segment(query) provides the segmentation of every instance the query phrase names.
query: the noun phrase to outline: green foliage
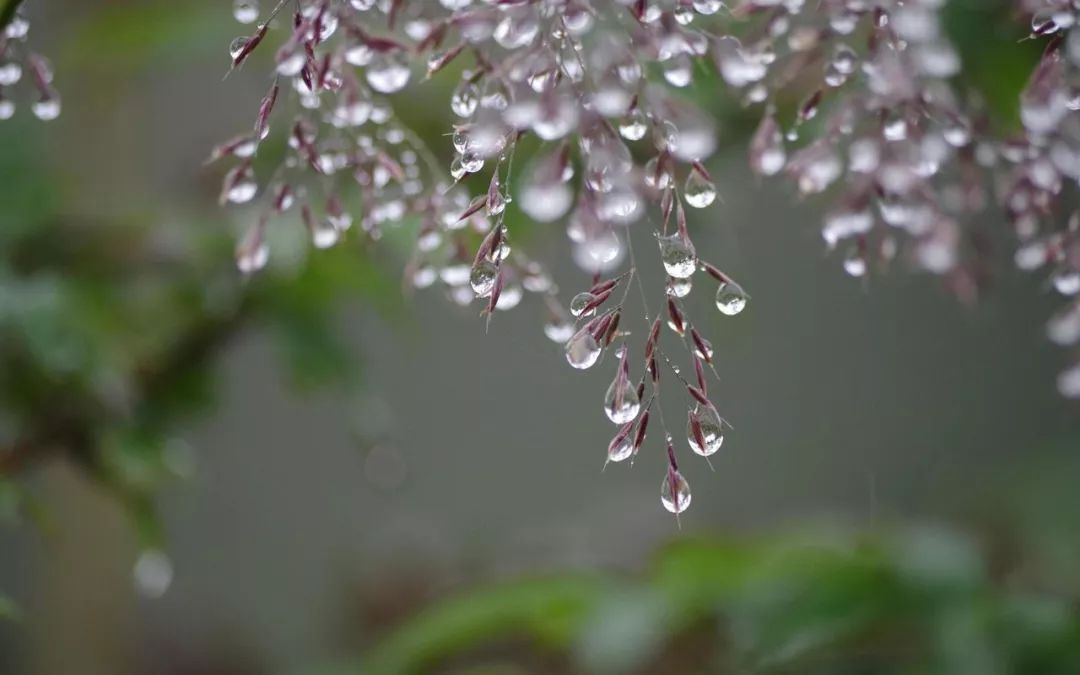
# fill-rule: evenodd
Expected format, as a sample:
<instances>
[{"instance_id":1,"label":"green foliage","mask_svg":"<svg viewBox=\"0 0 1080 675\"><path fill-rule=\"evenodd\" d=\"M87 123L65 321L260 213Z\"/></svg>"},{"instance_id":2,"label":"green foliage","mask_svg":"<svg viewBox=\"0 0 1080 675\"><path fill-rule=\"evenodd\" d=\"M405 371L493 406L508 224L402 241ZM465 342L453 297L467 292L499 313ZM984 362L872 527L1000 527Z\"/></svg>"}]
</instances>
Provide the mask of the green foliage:
<instances>
[{"instance_id":1,"label":"green foliage","mask_svg":"<svg viewBox=\"0 0 1080 675\"><path fill-rule=\"evenodd\" d=\"M799 673L803 675L1021 673L1052 675L1080 672L1080 615L1070 601L1046 589L1032 590L1003 584L989 573L989 561L974 542L949 530L923 528L873 538L832 531L812 539L688 540L663 549L644 580L574 575L525 580L463 594L436 605L396 631L350 672L381 673L482 672L471 668L504 666L506 658L498 646L523 639L537 655L562 655L570 665L566 672L631 673Z\"/></svg>"}]
</instances>

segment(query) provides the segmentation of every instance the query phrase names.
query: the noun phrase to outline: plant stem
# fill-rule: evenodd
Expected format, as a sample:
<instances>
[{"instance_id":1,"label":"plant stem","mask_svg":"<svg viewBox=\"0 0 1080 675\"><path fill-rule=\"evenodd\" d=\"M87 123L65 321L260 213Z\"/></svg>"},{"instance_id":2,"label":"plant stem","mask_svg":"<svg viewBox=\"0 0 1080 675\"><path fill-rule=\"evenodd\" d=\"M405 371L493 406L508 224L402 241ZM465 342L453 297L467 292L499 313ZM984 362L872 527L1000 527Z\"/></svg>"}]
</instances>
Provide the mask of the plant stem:
<instances>
[{"instance_id":1,"label":"plant stem","mask_svg":"<svg viewBox=\"0 0 1080 675\"><path fill-rule=\"evenodd\" d=\"M0 30L3 30L12 20L18 7L22 4L23 0L0 0L3 4L0 7Z\"/></svg>"}]
</instances>

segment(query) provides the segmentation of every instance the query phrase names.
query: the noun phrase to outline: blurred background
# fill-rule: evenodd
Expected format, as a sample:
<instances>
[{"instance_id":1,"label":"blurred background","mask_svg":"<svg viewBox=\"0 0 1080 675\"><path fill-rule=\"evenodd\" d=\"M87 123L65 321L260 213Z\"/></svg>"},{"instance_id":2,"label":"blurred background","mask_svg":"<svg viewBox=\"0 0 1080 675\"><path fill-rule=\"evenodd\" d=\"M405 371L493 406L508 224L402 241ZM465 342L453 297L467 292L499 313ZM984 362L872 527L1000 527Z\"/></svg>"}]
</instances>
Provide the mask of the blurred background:
<instances>
[{"instance_id":1,"label":"blurred background","mask_svg":"<svg viewBox=\"0 0 1080 675\"><path fill-rule=\"evenodd\" d=\"M1080 673L1080 414L1055 392L1054 378L1066 359L1042 338L1056 302L1039 280L1010 271L1006 229L991 219L973 224L990 235L1001 272L976 306L961 306L934 280L897 267L886 277L854 282L821 250L818 204L801 204L782 184L757 182L745 168L746 122L706 82L699 91L723 119L724 150L710 165L725 201L692 221L697 250L743 282L754 300L736 320L715 313L707 293L691 295L688 305L717 348L720 408L735 427L713 465L683 460L695 497L679 528L657 501L665 462L653 438L635 465L601 468L612 429L600 410L611 367L573 372L542 332L543 309L535 299L497 317L486 335L477 308L457 309L436 289L405 296L399 283L408 237L391 237L374 253L351 241L331 252L307 252L301 223L281 222L272 267L248 283L234 270L232 242L257 213L216 207L221 168L202 166L212 146L249 125L266 85L264 54L224 81L228 43L239 33L228 2L208 0L29 1L34 47L52 57L64 103L62 117L46 125L22 110L0 127L0 451L12 469L0 478L0 620L0 672L41 674L426 673ZM1018 34L1003 3L960 3L956 41L977 45L975 79ZM402 114L449 163L445 102L456 78L449 73L392 99ZM516 236L542 261L569 259L563 228L522 225ZM1030 53L1020 46L990 84L991 102L1021 88ZM27 433L60 448L10 462ZM589 284L570 264L554 263L555 277L566 291ZM660 271L646 263L645 284L660 287Z\"/></svg>"}]
</instances>

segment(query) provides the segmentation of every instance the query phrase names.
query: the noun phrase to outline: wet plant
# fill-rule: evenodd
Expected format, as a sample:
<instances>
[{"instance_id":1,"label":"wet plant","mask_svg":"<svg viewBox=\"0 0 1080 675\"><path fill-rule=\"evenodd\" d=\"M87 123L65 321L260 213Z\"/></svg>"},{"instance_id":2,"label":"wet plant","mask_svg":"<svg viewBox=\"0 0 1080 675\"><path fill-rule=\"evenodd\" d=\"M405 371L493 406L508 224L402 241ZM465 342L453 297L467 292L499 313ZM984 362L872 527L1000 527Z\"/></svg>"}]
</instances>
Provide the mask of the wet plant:
<instances>
[{"instance_id":1,"label":"wet plant","mask_svg":"<svg viewBox=\"0 0 1080 675\"><path fill-rule=\"evenodd\" d=\"M662 489L664 507L677 515L690 504L689 487L677 468L677 449L685 447L707 459L719 450L729 427L708 389L716 374L713 346L688 314L684 299L695 287L714 294L718 312L733 318L746 308L750 294L694 245L686 209L723 209L706 163L719 144L715 119L680 93L703 71L714 70L727 93L760 117L748 149L750 169L762 176L784 176L802 196L824 195L829 204L820 234L847 274L862 279L881 273L896 260L938 276L963 301L975 300L985 283L984 260L970 223L995 195L1016 229L1018 266L1050 268L1053 285L1071 304L1050 322L1050 339L1073 348L1080 337L1080 217L1059 228L1058 204L1067 184L1080 178L1080 81L1076 2L1027 2L1020 8L1033 16L1031 38L1046 41L1046 51L1021 99L1022 135L997 139L977 98L954 83L962 61L941 27L942 0L749 0L728 6L717 0L552 0L403 2L398 0L306 0L259 7L252 0L237 0L234 18L255 28L229 45L231 68L241 68L257 49L273 50L272 82L251 130L215 148L213 159L232 158L221 194L223 204L263 199L262 215L237 245L238 267L255 273L272 256L264 235L270 221L295 207L316 248L332 247L356 224L357 237L373 241L408 217L420 222L405 278L416 289L439 285L453 303L479 303L487 320L533 293L546 316L545 335L563 346L567 362L575 370L611 363L615 371L601 407L616 428L605 462L634 461L654 420L668 459ZM447 105L447 134L455 155L450 166L441 165L394 113L394 95L445 72L458 79ZM514 208L535 222L565 222L572 258L590 281L575 284L567 300L545 268L515 245L505 217ZM255 176L251 165L285 91L296 101L273 121L291 150L270 176ZM668 280L660 290L643 288L631 234L650 230ZM661 401L661 377L677 383L686 413L686 434L671 433ZM1062 395L1080 398L1080 364L1063 372L1058 383ZM531 136L533 148L524 177L514 175L515 155ZM626 303L637 286L634 310Z\"/></svg>"}]
</instances>

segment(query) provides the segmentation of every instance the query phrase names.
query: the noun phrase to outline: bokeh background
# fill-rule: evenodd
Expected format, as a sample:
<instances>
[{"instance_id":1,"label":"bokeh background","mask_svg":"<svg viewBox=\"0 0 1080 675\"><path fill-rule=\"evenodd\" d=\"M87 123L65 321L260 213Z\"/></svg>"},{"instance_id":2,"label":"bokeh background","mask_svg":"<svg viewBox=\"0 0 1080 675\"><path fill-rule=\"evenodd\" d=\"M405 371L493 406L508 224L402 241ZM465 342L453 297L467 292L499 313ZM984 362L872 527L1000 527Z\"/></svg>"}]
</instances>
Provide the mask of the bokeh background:
<instances>
[{"instance_id":1,"label":"bokeh background","mask_svg":"<svg viewBox=\"0 0 1080 675\"><path fill-rule=\"evenodd\" d=\"M695 216L692 226L699 251L741 280L754 300L735 320L718 315L704 291L688 302L717 349L722 411L736 425L711 471L701 462L683 460L695 497L679 528L657 502L664 461L654 438L635 466L601 467L612 428L600 411L611 365L573 372L542 332L543 308L534 298L497 317L487 335L475 308L457 309L436 289L406 297L400 287L404 235L371 252L351 242L328 254L310 254L286 231L268 274L245 284L232 265L232 239L256 213L215 206L221 168L202 166L211 146L249 125L267 82L259 59L225 79L228 43L240 32L224 0L29 1L34 44L56 63L65 112L47 125L22 111L0 127L0 300L4 398L0 437L12 444L23 430L89 419L104 460L75 451L37 458L1 484L0 591L12 620L0 620L0 672L47 674L395 672L951 672L1077 672L1080 577L1080 414L1053 387L1065 357L1043 340L1043 324L1057 304L1041 281L1009 270L1009 240L992 216L972 225L989 233L1000 272L978 305L962 306L934 280L897 266L889 275L855 283L821 250L818 203L802 204L782 185L755 180L745 168L746 125L713 82L698 86L722 119L724 150L710 165L725 203ZM403 115L446 158L449 74L393 98ZM563 228L522 226L520 238L543 261L569 259ZM1018 88L1028 54L1021 46L993 86ZM553 263L564 290L589 283L570 264ZM213 336L205 350L178 348L191 334ZM660 288L659 265L644 264L646 287ZM165 372L158 390L139 389L147 372ZM1010 43L1018 27L1001 21L997 39ZM982 60L1002 59L987 45Z\"/></svg>"}]
</instances>

